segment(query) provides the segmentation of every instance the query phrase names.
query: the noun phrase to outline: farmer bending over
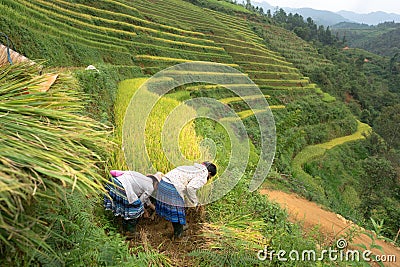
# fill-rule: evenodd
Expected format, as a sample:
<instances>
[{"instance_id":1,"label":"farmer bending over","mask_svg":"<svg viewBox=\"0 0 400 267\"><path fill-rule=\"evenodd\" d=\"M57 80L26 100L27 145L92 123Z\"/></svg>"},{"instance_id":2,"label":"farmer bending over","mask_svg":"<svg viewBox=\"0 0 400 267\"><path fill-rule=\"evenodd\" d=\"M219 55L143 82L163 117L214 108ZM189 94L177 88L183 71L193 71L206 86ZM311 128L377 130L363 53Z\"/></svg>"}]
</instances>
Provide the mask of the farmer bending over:
<instances>
[{"instance_id":1,"label":"farmer bending over","mask_svg":"<svg viewBox=\"0 0 400 267\"><path fill-rule=\"evenodd\" d=\"M115 216L121 216L123 219L123 230L125 235L132 238L135 231L138 219L145 211L144 208L144 204L155 211L155 206L150 202L150 197L157 188L158 185L161 180L163 174L160 171L153 175L144 175L138 172L132 171L119 171L113 170L109 172L112 176L111 183L106 185L106 188L109 194L104 196L104 206L106 210L111 210Z\"/></svg>"},{"instance_id":2,"label":"farmer bending over","mask_svg":"<svg viewBox=\"0 0 400 267\"><path fill-rule=\"evenodd\" d=\"M173 223L174 233L172 239L180 238L183 234L183 227L186 223L185 208L185 199L188 206L194 207L198 205L198 200L196 194L197 190L206 184L207 180L216 174L217 170L216 166L212 163L208 162L203 162L201 165L196 163L192 166L181 166L174 169L164 175L158 187L157 194L156 211L158 215Z\"/></svg>"}]
</instances>

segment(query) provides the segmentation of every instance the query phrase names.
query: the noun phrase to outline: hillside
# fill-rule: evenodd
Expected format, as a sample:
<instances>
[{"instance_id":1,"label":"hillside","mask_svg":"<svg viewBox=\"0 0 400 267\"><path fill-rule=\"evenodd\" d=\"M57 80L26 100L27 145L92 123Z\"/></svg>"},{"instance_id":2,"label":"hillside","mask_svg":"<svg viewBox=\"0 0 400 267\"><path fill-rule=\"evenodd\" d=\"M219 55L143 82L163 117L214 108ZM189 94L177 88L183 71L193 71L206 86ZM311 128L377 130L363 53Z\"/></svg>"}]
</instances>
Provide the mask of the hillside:
<instances>
[{"instance_id":1,"label":"hillside","mask_svg":"<svg viewBox=\"0 0 400 267\"><path fill-rule=\"evenodd\" d=\"M277 249L320 249L331 247L333 243L319 243L313 236L304 234L299 226L290 222L286 212L255 190L266 179L263 185L293 191L349 217L355 214L360 225L368 227L369 216L388 220L386 236L393 239L398 213L386 205L398 206L400 202L395 192L400 188L391 164L377 157L387 152L370 152L377 146L365 131L370 127L358 121L355 102L341 100L350 93L340 80L334 81L335 70L347 65L365 51L336 51L340 56L321 52L321 47L301 39L296 34L281 27L271 20L240 5L214 0L103 0L99 1L68 0L5 0L0 3L0 28L12 41L14 50L41 65L30 71L28 77L35 77L45 73L59 73L65 80L56 80L54 89L60 88L82 98L70 107L66 96L66 111L81 116L82 127L76 136L68 133L76 131L67 116L66 120L64 146L78 147L77 163L71 158L74 154L69 150L61 169L58 165L47 174L41 167L65 157L60 150L49 158L45 158L52 137L45 138L44 130L57 128L57 122L51 114L35 109L36 114L25 110L23 105L45 108L62 109L63 103L34 102L34 94L25 95L26 82L37 86L35 79L27 81L24 71L28 66L2 66L0 79L6 92L0 102L12 103L0 111L0 126L16 104L21 105L19 126L25 129L24 118L31 116L41 123L36 132L20 137L18 128L11 128L2 139L35 147L43 157L31 162L33 167L26 170L25 162L8 154L0 154L0 182L5 183L20 170L29 178L22 193L7 185L1 199L0 236L1 264L48 266L72 265L187 266L260 266L266 264L257 259L257 251L267 246ZM196 209L188 209L189 229L185 238L177 243L167 238L171 228L164 220L144 218L139 224L138 235L127 243L120 233L117 220L102 210L101 201L103 185L108 178L108 170L130 168L147 174L156 170L166 172L177 165L211 159L217 163L219 170L217 179L200 190L199 194L204 201L212 199L212 203ZM364 208L372 201L354 183L362 183L362 173L368 170L368 162L372 162L393 180L390 186L381 187L386 201L373 203L371 208ZM322 168L325 158L333 164L355 164L354 169L339 169L342 176L337 181L340 187L350 184L346 202L330 187L333 168ZM366 72L374 73L379 84L370 86L377 89L386 77L383 71L384 60L373 54L367 55L374 65L360 67ZM384 103L370 104L376 95L356 96L357 91L353 89L351 98L369 104L358 108L365 110L377 109L374 119L385 113ZM349 156L340 157L330 150L333 146L350 151ZM378 89L380 96L393 89L384 86ZM80 138L87 131L100 139ZM78 159L90 166L90 170L81 170ZM54 193L46 191L46 184L57 185ZM352 196L358 204L346 209ZM93 172L96 179L93 183L85 179ZM15 228L11 226L12 220L22 220ZM297 261L289 261L286 266L299 266ZM352 185L348 174L353 171L355 177ZM30 196L13 199L13 194ZM84 70L89 65L95 66L96 70ZM3 171L14 160L16 165ZM395 146L391 156L397 159ZM281 264L277 258L270 265ZM13 84L19 85L14 94Z\"/></svg>"},{"instance_id":2,"label":"hillside","mask_svg":"<svg viewBox=\"0 0 400 267\"><path fill-rule=\"evenodd\" d=\"M363 49L382 56L386 56L390 58L400 51L399 44L399 39L400 23L385 22L387 23L378 24L377 26L361 27L360 29L360 25L345 25L345 29L340 25L336 25L333 27L333 31L338 33L342 38L344 35L348 45L352 47L362 48Z\"/></svg>"}]
</instances>

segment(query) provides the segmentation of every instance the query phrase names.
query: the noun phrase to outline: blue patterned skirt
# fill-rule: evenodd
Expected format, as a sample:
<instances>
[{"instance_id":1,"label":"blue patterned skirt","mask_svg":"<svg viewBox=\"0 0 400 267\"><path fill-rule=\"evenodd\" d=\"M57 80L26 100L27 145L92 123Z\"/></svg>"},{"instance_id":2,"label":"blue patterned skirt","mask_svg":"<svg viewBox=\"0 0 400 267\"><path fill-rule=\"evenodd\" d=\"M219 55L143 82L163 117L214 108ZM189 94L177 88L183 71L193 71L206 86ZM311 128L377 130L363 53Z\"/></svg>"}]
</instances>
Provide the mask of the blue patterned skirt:
<instances>
[{"instance_id":1,"label":"blue patterned skirt","mask_svg":"<svg viewBox=\"0 0 400 267\"><path fill-rule=\"evenodd\" d=\"M184 201L176 189L173 185L162 180L158 186L157 194L156 211L158 215L165 218L165 219L174 223L186 224L186 218L184 206Z\"/></svg>"},{"instance_id":2,"label":"blue patterned skirt","mask_svg":"<svg viewBox=\"0 0 400 267\"><path fill-rule=\"evenodd\" d=\"M141 216L144 212L144 208L143 204L140 199L137 200L131 204L129 204L124 188L120 182L117 178L113 177L112 180L113 184L107 184L105 187L108 192L108 197L106 194L104 197L104 206L106 210L111 210L115 216L122 216L125 220L136 219Z\"/></svg>"}]
</instances>

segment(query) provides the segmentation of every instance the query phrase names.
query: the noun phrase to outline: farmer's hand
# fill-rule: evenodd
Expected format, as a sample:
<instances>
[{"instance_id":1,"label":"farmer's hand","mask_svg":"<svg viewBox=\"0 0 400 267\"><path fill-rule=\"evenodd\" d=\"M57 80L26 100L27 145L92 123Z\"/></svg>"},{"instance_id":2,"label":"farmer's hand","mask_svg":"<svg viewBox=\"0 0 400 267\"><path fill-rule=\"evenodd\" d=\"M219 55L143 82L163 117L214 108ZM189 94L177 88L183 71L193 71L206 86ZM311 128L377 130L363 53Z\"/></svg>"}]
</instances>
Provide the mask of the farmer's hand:
<instances>
[{"instance_id":1,"label":"farmer's hand","mask_svg":"<svg viewBox=\"0 0 400 267\"><path fill-rule=\"evenodd\" d=\"M155 205L151 203L149 205L148 203L148 207L154 211L155 209Z\"/></svg>"},{"instance_id":2,"label":"farmer's hand","mask_svg":"<svg viewBox=\"0 0 400 267\"><path fill-rule=\"evenodd\" d=\"M150 216L148 211L146 210L148 209L144 209L143 217L145 218L149 218Z\"/></svg>"},{"instance_id":3,"label":"farmer's hand","mask_svg":"<svg viewBox=\"0 0 400 267\"><path fill-rule=\"evenodd\" d=\"M196 209L196 212L200 212L203 208L202 205L198 204L195 209Z\"/></svg>"}]
</instances>

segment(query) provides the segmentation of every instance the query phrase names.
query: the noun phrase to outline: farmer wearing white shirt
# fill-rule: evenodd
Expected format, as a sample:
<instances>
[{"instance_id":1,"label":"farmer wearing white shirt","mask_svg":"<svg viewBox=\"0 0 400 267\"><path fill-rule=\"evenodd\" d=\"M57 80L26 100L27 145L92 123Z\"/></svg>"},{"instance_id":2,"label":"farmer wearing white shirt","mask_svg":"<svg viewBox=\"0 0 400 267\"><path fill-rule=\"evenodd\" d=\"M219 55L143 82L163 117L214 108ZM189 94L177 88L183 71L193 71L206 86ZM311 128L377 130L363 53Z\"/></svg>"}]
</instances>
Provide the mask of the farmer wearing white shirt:
<instances>
[{"instance_id":1,"label":"farmer wearing white shirt","mask_svg":"<svg viewBox=\"0 0 400 267\"><path fill-rule=\"evenodd\" d=\"M155 174L146 176L138 172L132 171L119 171L113 170L109 172L112 176L111 183L106 185L108 193L104 198L104 206L106 210L112 210L115 216L121 216L123 219L123 226L125 234L129 237L132 235L136 228L137 220L144 212L144 205L145 205L154 210L155 206L150 202L150 197L157 188L159 181L161 181L162 173L158 172Z\"/></svg>"},{"instance_id":2,"label":"farmer wearing white shirt","mask_svg":"<svg viewBox=\"0 0 400 267\"><path fill-rule=\"evenodd\" d=\"M159 216L163 217L172 223L174 230L174 234L173 238L180 238L183 233L183 227L186 223L185 206L194 207L199 204L196 194L197 190L206 184L207 180L215 175L217 171L216 166L212 163L208 162L204 162L201 165L196 163L192 166L181 166L174 169L164 175L158 186L157 193L156 211Z\"/></svg>"}]
</instances>

